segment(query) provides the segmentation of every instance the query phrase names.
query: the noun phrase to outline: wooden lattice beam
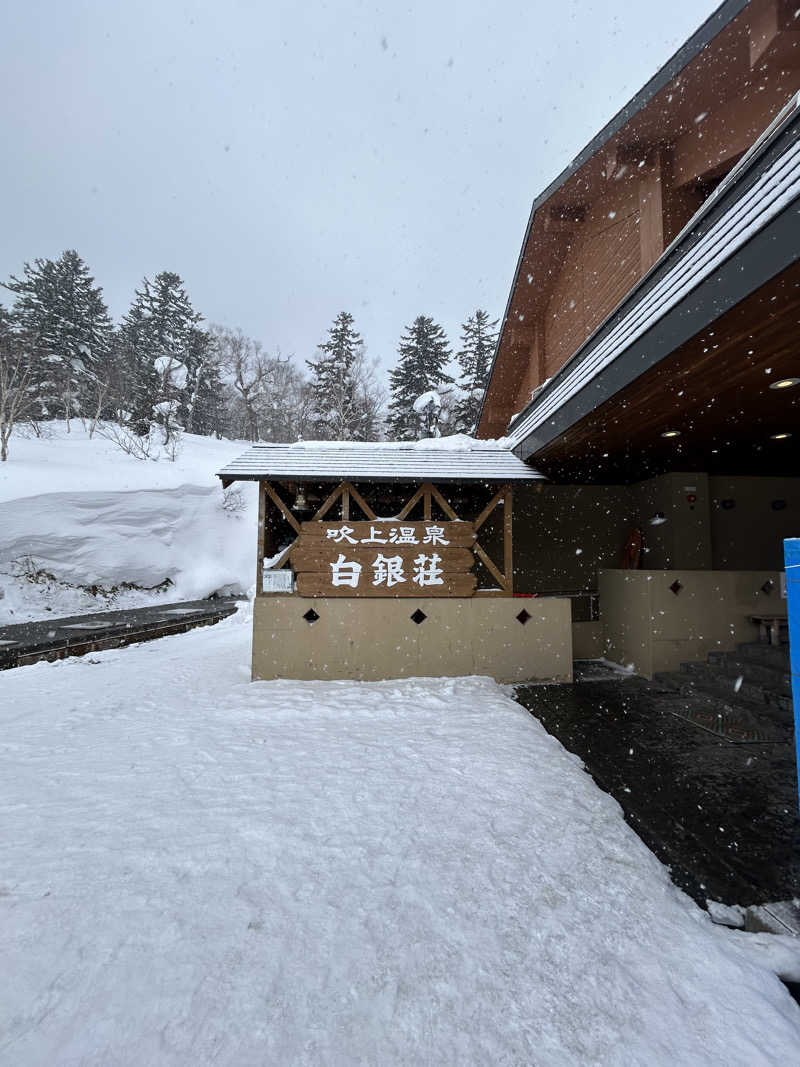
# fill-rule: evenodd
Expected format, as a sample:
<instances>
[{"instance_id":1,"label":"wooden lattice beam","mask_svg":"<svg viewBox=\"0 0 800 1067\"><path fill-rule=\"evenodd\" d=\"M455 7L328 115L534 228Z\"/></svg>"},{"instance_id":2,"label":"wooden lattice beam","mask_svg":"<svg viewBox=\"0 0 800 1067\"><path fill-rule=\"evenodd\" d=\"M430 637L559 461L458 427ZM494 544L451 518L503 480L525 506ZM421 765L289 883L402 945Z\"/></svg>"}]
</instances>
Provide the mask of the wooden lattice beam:
<instances>
[{"instance_id":1,"label":"wooden lattice beam","mask_svg":"<svg viewBox=\"0 0 800 1067\"><path fill-rule=\"evenodd\" d=\"M503 510L503 571L499 569L479 543L475 541L475 551L482 563L499 584L506 595L513 595L513 498L511 485L505 485L492 497L475 522L476 531L482 527L496 508L502 504Z\"/></svg>"},{"instance_id":2,"label":"wooden lattice beam","mask_svg":"<svg viewBox=\"0 0 800 1067\"><path fill-rule=\"evenodd\" d=\"M477 540L474 544L474 550L476 554L490 573L504 590L506 587L506 577L493 562Z\"/></svg>"},{"instance_id":3,"label":"wooden lattice beam","mask_svg":"<svg viewBox=\"0 0 800 1067\"><path fill-rule=\"evenodd\" d=\"M376 517L375 513L360 494L351 483L345 481L344 485L349 495L356 503L367 519L374 520Z\"/></svg>"},{"instance_id":4,"label":"wooden lattice beam","mask_svg":"<svg viewBox=\"0 0 800 1067\"><path fill-rule=\"evenodd\" d=\"M345 483L340 483L331 493L313 516L313 521L319 520L323 518L338 499L342 495Z\"/></svg>"},{"instance_id":5,"label":"wooden lattice beam","mask_svg":"<svg viewBox=\"0 0 800 1067\"><path fill-rule=\"evenodd\" d=\"M269 482L263 483L267 494L280 511L286 520L298 535L300 532L300 525L286 504L281 499Z\"/></svg>"},{"instance_id":6,"label":"wooden lattice beam","mask_svg":"<svg viewBox=\"0 0 800 1067\"><path fill-rule=\"evenodd\" d=\"M426 483L418 489L397 515L397 519L405 519L410 513L418 502L424 495L426 491Z\"/></svg>"},{"instance_id":7,"label":"wooden lattice beam","mask_svg":"<svg viewBox=\"0 0 800 1067\"><path fill-rule=\"evenodd\" d=\"M458 517L455 512L447 501L433 484L429 484L429 488L432 498L437 502L444 513L452 520L457 521Z\"/></svg>"},{"instance_id":8,"label":"wooden lattice beam","mask_svg":"<svg viewBox=\"0 0 800 1067\"><path fill-rule=\"evenodd\" d=\"M489 516L494 510L504 499L505 488L497 492L492 498L475 521L475 526L476 532L485 523Z\"/></svg>"}]
</instances>

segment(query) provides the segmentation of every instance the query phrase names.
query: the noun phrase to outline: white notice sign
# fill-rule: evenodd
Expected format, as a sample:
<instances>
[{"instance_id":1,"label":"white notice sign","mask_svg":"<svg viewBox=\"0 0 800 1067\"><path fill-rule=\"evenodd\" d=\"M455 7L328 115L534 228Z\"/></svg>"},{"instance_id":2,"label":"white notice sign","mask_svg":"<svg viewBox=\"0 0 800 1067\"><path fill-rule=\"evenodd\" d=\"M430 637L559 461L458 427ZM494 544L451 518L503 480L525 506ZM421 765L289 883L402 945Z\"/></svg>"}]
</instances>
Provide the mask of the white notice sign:
<instances>
[{"instance_id":1,"label":"white notice sign","mask_svg":"<svg viewBox=\"0 0 800 1067\"><path fill-rule=\"evenodd\" d=\"M262 592L267 593L289 593L293 592L294 586L294 573L290 570L272 570L266 569L263 571Z\"/></svg>"}]
</instances>

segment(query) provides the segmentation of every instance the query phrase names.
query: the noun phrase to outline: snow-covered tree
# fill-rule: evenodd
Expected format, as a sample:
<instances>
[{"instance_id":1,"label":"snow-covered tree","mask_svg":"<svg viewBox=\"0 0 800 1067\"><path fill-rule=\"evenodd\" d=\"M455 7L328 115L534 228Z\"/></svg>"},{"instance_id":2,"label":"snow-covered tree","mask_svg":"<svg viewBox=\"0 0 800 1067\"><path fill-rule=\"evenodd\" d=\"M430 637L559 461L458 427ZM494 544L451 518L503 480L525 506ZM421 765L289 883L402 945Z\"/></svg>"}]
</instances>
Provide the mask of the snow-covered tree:
<instances>
[{"instance_id":1,"label":"snow-covered tree","mask_svg":"<svg viewBox=\"0 0 800 1067\"><path fill-rule=\"evenodd\" d=\"M193 308L179 274L163 270L151 281L145 277L120 328L120 344L130 386L130 423L138 432L145 433L153 419L163 425L168 436L172 426L188 415L192 386L203 360L203 345L198 343L199 324L203 319Z\"/></svg>"},{"instance_id":2,"label":"snow-covered tree","mask_svg":"<svg viewBox=\"0 0 800 1067\"><path fill-rule=\"evenodd\" d=\"M459 384L464 394L455 407L456 430L468 434L473 434L476 428L497 339L498 320L490 321L488 312L478 308L462 325L461 348L456 355L462 372Z\"/></svg>"},{"instance_id":3,"label":"snow-covered tree","mask_svg":"<svg viewBox=\"0 0 800 1067\"><path fill-rule=\"evenodd\" d=\"M391 398L387 423L390 438L396 440L412 440L424 436L426 421L424 413L414 411L414 405L418 398L429 392L439 392L441 385L453 384L453 379L445 371L451 353L444 330L428 316L418 316L401 338L398 349L399 357L397 368L390 372Z\"/></svg>"},{"instance_id":4,"label":"snow-covered tree","mask_svg":"<svg viewBox=\"0 0 800 1067\"><path fill-rule=\"evenodd\" d=\"M107 378L112 326L101 288L96 286L87 266L75 250L66 250L58 260L36 259L33 264L25 263L21 279L13 276L3 286L14 294L11 318L33 347L36 357L30 369L29 387L36 399L36 416L41 417L63 414L69 427L70 417L95 407L98 392Z\"/></svg>"},{"instance_id":5,"label":"snow-covered tree","mask_svg":"<svg viewBox=\"0 0 800 1067\"><path fill-rule=\"evenodd\" d=\"M380 406L371 369L366 361L363 340L355 329L353 315L343 311L335 319L328 332L328 339L318 346L320 354L316 360L306 361L311 373L310 387L312 408L310 431L315 438L338 440L368 440L377 437L377 410Z\"/></svg>"}]
</instances>

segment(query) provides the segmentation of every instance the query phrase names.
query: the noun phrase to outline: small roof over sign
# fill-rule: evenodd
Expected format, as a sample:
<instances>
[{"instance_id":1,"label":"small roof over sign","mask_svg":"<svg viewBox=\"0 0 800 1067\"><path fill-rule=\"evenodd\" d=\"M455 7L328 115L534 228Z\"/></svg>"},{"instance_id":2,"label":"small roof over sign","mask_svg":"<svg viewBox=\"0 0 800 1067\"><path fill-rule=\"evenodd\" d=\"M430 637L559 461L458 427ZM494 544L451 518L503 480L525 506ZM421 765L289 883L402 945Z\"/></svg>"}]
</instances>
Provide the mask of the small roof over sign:
<instances>
[{"instance_id":1,"label":"small roof over sign","mask_svg":"<svg viewBox=\"0 0 800 1067\"><path fill-rule=\"evenodd\" d=\"M431 481L442 482L504 482L543 479L543 475L518 458L503 442L479 441L460 434L453 437L415 442L300 442L292 444L257 444L217 473L224 485L237 480L265 480L276 479L300 482L368 481L378 483Z\"/></svg>"}]
</instances>

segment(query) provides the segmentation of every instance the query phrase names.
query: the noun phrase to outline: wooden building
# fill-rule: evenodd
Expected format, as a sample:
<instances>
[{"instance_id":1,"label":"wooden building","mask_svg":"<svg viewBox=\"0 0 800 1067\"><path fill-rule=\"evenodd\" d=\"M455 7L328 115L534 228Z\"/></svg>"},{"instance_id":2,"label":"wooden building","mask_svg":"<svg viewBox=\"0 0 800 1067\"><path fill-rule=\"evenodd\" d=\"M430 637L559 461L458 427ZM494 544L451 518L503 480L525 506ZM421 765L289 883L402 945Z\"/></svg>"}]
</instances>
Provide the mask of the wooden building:
<instances>
[{"instance_id":1,"label":"wooden building","mask_svg":"<svg viewBox=\"0 0 800 1067\"><path fill-rule=\"evenodd\" d=\"M409 444L300 443L289 445L257 445L218 473L224 486L241 479L260 483L252 678L357 679L372 680L396 677L487 674L508 682L537 678L554 681L571 679L572 664L570 600L560 597L533 599L514 596L514 495L521 488L539 483L542 476L508 450L486 446L465 450Z\"/></svg>"},{"instance_id":2,"label":"wooden building","mask_svg":"<svg viewBox=\"0 0 800 1067\"><path fill-rule=\"evenodd\" d=\"M779 597L783 538L800 533L800 111L800 23L795 6L780 0L728 0L535 201L525 233L480 419L478 437L511 436L516 455L542 471L550 481L517 496L514 580L519 590L570 596L576 656L607 655L648 675L754 636L756 614L786 614Z\"/></svg>"}]
</instances>

